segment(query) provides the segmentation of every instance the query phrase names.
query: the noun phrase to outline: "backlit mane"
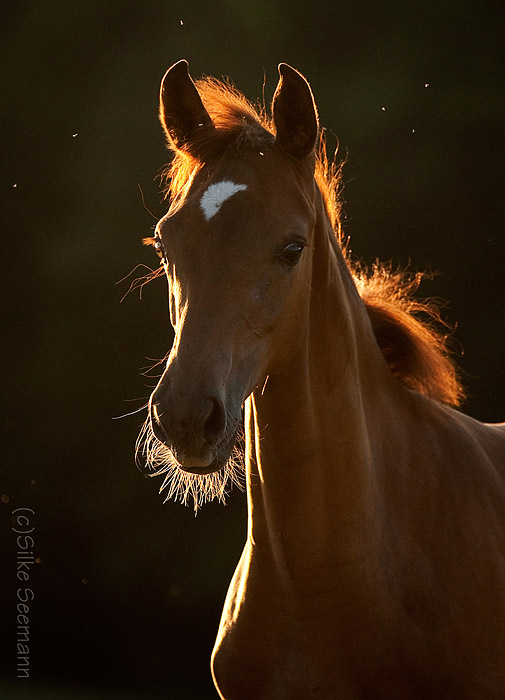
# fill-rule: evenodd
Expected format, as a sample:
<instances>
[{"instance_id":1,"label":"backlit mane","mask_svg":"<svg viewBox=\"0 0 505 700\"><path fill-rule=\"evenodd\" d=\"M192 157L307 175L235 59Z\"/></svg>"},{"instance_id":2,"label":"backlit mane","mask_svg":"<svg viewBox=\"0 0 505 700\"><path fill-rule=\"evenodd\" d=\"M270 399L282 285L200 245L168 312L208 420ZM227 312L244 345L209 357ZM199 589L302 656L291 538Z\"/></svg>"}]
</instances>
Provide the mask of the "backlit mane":
<instances>
[{"instance_id":1,"label":"backlit mane","mask_svg":"<svg viewBox=\"0 0 505 700\"><path fill-rule=\"evenodd\" d=\"M411 389L421 394L450 405L459 405L464 396L454 365L449 356L446 333L441 330L439 311L434 303L419 301L413 297L424 275L392 270L391 266L377 263L370 268L352 262L344 248L345 258L360 295L366 306L378 344L393 374ZM171 212L181 205L195 176L204 163L231 153L240 153L271 148L275 139L275 128L272 120L261 105L254 105L229 83L208 77L195 81L202 100L215 128L202 127L192 141L191 151L173 149L173 159L162 175ZM323 131L317 154L315 177L338 243L342 244L341 221L341 167L328 159Z\"/></svg>"}]
</instances>

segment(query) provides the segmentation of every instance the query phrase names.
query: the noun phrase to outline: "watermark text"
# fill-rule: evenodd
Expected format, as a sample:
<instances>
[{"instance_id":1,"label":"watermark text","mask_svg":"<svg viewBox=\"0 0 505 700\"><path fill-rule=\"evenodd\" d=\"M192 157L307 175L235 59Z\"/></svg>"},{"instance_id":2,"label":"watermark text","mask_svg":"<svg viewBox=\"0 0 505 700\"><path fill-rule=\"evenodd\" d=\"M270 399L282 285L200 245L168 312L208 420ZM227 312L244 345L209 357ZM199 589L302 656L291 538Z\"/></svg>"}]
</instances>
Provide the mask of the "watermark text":
<instances>
[{"instance_id":1,"label":"watermark text","mask_svg":"<svg viewBox=\"0 0 505 700\"><path fill-rule=\"evenodd\" d=\"M33 568L36 564L34 531L35 513L31 508L21 507L12 511L12 531L16 537L16 577L18 585L16 591L16 662L17 678L26 679L30 677L30 618L31 604L35 598L34 591L30 585Z\"/></svg>"}]
</instances>

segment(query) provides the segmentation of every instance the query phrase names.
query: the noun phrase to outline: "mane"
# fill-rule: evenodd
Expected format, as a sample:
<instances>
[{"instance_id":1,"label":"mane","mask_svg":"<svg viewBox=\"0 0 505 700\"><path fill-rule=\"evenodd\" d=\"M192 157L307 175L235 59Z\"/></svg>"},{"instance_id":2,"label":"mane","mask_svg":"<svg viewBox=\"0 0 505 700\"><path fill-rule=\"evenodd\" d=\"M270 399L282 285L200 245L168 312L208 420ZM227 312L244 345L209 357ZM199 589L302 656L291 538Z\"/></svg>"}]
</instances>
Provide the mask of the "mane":
<instances>
[{"instance_id":1,"label":"mane","mask_svg":"<svg viewBox=\"0 0 505 700\"><path fill-rule=\"evenodd\" d=\"M420 301L414 295L425 275L404 270L394 270L391 265L377 262L370 267L352 261L343 237L341 224L342 192L341 164L328 158L325 138L323 130L317 151L315 179L321 192L328 217L358 291L366 307L377 342L392 373L409 388L415 392L449 405L458 406L465 396L448 348L447 326L441 320L439 305L432 301ZM194 178L202 166L208 161L234 154L271 148L275 139L275 125L262 104L253 104L229 82L206 77L195 83L215 128L201 128L192 144L191 150L177 150L169 143L174 158L162 174L171 212L179 207L184 200Z\"/></svg>"}]
</instances>

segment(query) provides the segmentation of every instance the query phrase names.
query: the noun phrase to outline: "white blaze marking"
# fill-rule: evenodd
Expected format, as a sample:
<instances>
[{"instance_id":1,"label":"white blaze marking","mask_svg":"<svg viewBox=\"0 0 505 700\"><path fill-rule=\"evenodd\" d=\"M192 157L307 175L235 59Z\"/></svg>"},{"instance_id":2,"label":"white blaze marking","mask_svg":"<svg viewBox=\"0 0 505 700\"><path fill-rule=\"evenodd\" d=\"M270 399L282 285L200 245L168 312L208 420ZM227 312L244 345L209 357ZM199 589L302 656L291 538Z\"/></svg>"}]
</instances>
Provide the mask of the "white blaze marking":
<instances>
[{"instance_id":1,"label":"white blaze marking","mask_svg":"<svg viewBox=\"0 0 505 700\"><path fill-rule=\"evenodd\" d=\"M247 185L233 183L232 181L226 180L210 185L201 198L200 205L206 220L209 221L214 215L218 213L223 203L236 193L247 189Z\"/></svg>"}]
</instances>

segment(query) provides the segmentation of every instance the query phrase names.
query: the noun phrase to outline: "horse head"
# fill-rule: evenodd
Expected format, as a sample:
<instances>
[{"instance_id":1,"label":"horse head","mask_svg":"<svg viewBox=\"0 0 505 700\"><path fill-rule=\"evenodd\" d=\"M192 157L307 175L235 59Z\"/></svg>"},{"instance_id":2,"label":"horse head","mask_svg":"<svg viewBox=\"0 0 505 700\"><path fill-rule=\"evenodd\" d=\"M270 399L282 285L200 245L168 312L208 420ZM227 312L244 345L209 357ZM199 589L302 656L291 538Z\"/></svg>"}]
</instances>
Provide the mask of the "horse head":
<instances>
[{"instance_id":1,"label":"horse head","mask_svg":"<svg viewBox=\"0 0 505 700\"><path fill-rule=\"evenodd\" d=\"M149 401L149 421L154 438L168 449L180 469L200 476L217 471L226 464L233 449L245 399L273 370L286 365L302 339L297 333L298 322L308 305L311 270L311 241L316 218L314 173L318 118L310 86L297 71L283 63L279 66L280 78L273 100L273 129L267 130L235 102L223 106L226 96L221 94L220 113L213 116L204 104L205 97L190 78L187 61L181 61L170 68L163 78L160 96L160 117L176 162L172 169L171 209L158 223L152 242L162 259L168 281L169 307L175 338L164 371Z\"/></svg>"}]
</instances>

